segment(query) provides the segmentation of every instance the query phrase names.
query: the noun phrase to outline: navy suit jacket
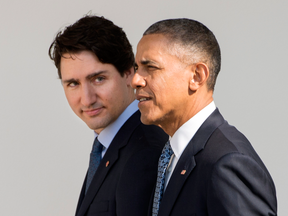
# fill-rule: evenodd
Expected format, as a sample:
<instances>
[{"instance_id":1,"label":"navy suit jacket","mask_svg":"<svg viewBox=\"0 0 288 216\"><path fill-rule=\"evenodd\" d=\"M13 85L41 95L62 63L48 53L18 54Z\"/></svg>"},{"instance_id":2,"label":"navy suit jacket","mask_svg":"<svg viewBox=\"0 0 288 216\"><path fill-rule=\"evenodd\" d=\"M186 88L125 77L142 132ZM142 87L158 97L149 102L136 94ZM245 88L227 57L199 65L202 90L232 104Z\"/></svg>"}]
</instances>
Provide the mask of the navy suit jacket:
<instances>
[{"instance_id":1,"label":"navy suit jacket","mask_svg":"<svg viewBox=\"0 0 288 216\"><path fill-rule=\"evenodd\" d=\"M182 154L173 172L162 199L159 210L158 216L190 216L194 215L201 216L221 216L242 215L244 216L277 215L277 207L275 187L272 178L261 160L245 136L238 131L235 127L229 125L223 118L217 108L201 126L192 139ZM151 199L149 213L147 214L151 215L152 203Z\"/></svg>"},{"instance_id":2,"label":"navy suit jacket","mask_svg":"<svg viewBox=\"0 0 288 216\"><path fill-rule=\"evenodd\" d=\"M103 158L97 170L86 195L85 196L86 178L84 181L76 212L76 216L136 216L147 215L150 197L156 181L158 160L164 145L168 141L168 136L161 128L154 126L149 126L143 125L140 121L140 113L138 110L128 119L115 136Z\"/></svg>"}]
</instances>

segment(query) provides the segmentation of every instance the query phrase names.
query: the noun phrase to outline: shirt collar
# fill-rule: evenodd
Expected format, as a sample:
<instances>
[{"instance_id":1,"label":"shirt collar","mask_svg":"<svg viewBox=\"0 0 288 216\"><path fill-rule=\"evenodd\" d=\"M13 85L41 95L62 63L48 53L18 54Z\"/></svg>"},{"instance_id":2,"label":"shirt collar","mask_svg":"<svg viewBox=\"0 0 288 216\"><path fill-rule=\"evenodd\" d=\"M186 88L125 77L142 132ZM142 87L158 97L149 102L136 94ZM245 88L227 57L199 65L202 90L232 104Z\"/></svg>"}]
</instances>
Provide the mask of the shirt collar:
<instances>
[{"instance_id":1,"label":"shirt collar","mask_svg":"<svg viewBox=\"0 0 288 216\"><path fill-rule=\"evenodd\" d=\"M103 129L99 135L94 131L95 137L95 138L98 137L98 139L103 146L107 149L117 133L122 126L138 109L138 101L136 100L134 100L122 113L114 122L110 124L105 128Z\"/></svg>"},{"instance_id":2,"label":"shirt collar","mask_svg":"<svg viewBox=\"0 0 288 216\"><path fill-rule=\"evenodd\" d=\"M170 136L170 143L173 151L176 157L179 159L184 150L197 131L203 123L211 114L216 108L214 101L212 101L212 102L200 111L194 116L182 125L175 133L171 138Z\"/></svg>"}]
</instances>

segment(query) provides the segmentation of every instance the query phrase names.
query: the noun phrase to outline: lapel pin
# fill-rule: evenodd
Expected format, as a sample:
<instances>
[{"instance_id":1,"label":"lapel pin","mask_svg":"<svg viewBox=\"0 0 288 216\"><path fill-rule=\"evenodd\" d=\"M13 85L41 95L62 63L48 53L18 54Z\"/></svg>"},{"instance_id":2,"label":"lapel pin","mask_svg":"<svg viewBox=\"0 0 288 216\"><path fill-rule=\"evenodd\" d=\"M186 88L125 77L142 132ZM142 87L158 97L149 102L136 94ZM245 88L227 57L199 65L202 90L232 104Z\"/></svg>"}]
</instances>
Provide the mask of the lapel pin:
<instances>
[{"instance_id":1,"label":"lapel pin","mask_svg":"<svg viewBox=\"0 0 288 216\"><path fill-rule=\"evenodd\" d=\"M186 172L186 170L182 170L181 173L181 175L184 175Z\"/></svg>"},{"instance_id":2,"label":"lapel pin","mask_svg":"<svg viewBox=\"0 0 288 216\"><path fill-rule=\"evenodd\" d=\"M106 167L108 167L109 163L109 161L106 162Z\"/></svg>"}]
</instances>

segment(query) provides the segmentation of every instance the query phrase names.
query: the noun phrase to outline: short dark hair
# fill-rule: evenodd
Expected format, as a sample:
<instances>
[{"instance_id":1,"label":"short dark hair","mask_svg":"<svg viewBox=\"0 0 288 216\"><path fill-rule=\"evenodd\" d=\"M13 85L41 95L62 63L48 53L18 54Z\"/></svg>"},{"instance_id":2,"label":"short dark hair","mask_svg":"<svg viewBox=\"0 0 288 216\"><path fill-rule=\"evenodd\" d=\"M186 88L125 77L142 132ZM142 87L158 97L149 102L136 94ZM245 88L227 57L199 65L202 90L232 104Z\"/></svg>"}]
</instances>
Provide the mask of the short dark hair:
<instances>
[{"instance_id":1,"label":"short dark hair","mask_svg":"<svg viewBox=\"0 0 288 216\"><path fill-rule=\"evenodd\" d=\"M196 54L202 57L201 61L204 61L209 66L210 75L207 82L208 90L214 90L216 79L219 73L221 65L221 54L219 45L214 35L206 26L199 22L191 19L182 18L180 19L171 19L159 21L152 25L145 31L143 35L156 34L163 34L167 39L171 41L173 45L179 45L183 47L186 52L180 54L183 58L187 59L185 55L195 56ZM189 59L189 63L195 63L193 57Z\"/></svg>"},{"instance_id":2,"label":"short dark hair","mask_svg":"<svg viewBox=\"0 0 288 216\"><path fill-rule=\"evenodd\" d=\"M125 32L111 21L104 18L93 15L87 15L77 21L72 25L66 27L63 31L59 31L49 49L49 56L54 62L58 70L58 75L60 79L62 78L60 68L61 57L66 53L73 54L83 51L91 51L96 55L100 62L114 65L122 77L125 71L134 66L134 56L132 47L126 36Z\"/></svg>"}]
</instances>

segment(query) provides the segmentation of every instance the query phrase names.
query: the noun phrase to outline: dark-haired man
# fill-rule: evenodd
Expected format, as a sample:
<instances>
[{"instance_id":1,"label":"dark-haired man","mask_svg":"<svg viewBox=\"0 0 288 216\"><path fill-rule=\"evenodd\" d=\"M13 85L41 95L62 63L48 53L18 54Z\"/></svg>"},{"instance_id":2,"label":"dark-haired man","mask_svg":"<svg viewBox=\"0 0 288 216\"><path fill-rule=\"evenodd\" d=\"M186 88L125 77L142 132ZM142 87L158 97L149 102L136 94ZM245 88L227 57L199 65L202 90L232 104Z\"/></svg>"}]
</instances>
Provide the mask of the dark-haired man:
<instances>
[{"instance_id":1,"label":"dark-haired man","mask_svg":"<svg viewBox=\"0 0 288 216\"><path fill-rule=\"evenodd\" d=\"M197 215L222 216L241 215L245 216L268 215L277 215L277 207L275 187L272 178L259 157L247 139L237 129L226 122L215 105L213 99L213 94L216 78L220 70L221 57L218 43L212 32L204 25L196 21L188 19L173 19L158 22L149 27L145 32L137 47L136 62L137 71L132 81L132 86L137 90L136 95L139 102L138 106L141 112L141 121L145 124L152 124L160 126L171 137L165 146L159 160L157 183L149 214L155 216L180 216Z\"/></svg>"},{"instance_id":2,"label":"dark-haired man","mask_svg":"<svg viewBox=\"0 0 288 216\"><path fill-rule=\"evenodd\" d=\"M140 121L140 115L134 93L130 83L134 74L134 57L131 46L123 30L105 18L94 16L85 16L72 25L67 27L63 32L59 32L50 47L49 54L57 67L59 76L62 82L66 97L70 106L77 116L83 120L95 133L95 139L90 157L89 168L81 192L75 216L104 215L132 216L147 215L149 201L157 175L157 162L162 149L168 137L161 129L155 126L145 126Z\"/></svg>"}]
</instances>

